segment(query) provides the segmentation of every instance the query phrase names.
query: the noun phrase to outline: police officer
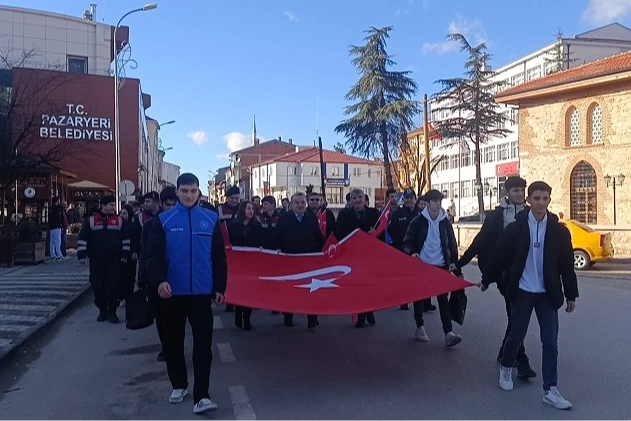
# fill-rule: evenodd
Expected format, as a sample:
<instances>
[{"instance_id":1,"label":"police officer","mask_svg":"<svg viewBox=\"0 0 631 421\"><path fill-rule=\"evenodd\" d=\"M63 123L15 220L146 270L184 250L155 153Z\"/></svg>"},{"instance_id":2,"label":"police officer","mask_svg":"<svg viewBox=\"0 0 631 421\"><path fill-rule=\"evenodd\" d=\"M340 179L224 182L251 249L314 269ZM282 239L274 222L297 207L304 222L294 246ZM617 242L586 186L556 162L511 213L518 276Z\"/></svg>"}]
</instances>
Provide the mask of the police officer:
<instances>
[{"instance_id":1,"label":"police officer","mask_svg":"<svg viewBox=\"0 0 631 421\"><path fill-rule=\"evenodd\" d=\"M121 261L126 262L131 256L129 225L116 213L116 198L112 195L106 195L101 200L101 207L98 213L86 219L79 234L77 252L79 263L85 263L85 259L89 256L90 272L89 278L95 295L94 303L100 311L97 321L101 322L108 320L112 323L118 323L119 319L115 313L118 306L118 290L121 270L120 265Z\"/></svg>"},{"instance_id":2,"label":"police officer","mask_svg":"<svg viewBox=\"0 0 631 421\"><path fill-rule=\"evenodd\" d=\"M391 240L391 245L398 250L403 251L403 240L408 227L413 218L419 215L420 210L416 205L416 193L410 188L405 190L403 197L404 201L403 206L393 211L390 216L387 232ZM399 307L403 310L409 310L408 304L404 304ZM396 199L396 191L395 193L395 201Z\"/></svg>"}]
</instances>

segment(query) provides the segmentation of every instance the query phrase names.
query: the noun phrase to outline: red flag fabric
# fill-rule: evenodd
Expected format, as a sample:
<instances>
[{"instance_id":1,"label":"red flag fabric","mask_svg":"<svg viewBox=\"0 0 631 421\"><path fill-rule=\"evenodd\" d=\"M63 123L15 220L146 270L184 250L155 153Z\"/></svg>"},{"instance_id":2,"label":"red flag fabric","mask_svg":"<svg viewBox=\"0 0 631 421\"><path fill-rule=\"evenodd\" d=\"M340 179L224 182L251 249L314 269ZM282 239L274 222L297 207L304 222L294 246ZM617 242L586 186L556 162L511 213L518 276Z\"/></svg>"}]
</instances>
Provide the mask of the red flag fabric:
<instances>
[{"instance_id":1,"label":"red flag fabric","mask_svg":"<svg viewBox=\"0 0 631 421\"><path fill-rule=\"evenodd\" d=\"M261 309L300 314L335 315L349 315L385 309L461 289L473 285L445 271L432 267L412 258L381 242L375 242L367 233L357 230L340 242L331 253L316 253L297 255L288 255L267 250L234 247L226 250L229 270L228 286L225 297L227 303Z\"/></svg>"},{"instance_id":2,"label":"red flag fabric","mask_svg":"<svg viewBox=\"0 0 631 421\"><path fill-rule=\"evenodd\" d=\"M326 237L326 228L327 230L326 223L326 211L325 211L321 209L318 213L317 216L319 224L320 229L322 233L323 237Z\"/></svg>"},{"instance_id":3,"label":"red flag fabric","mask_svg":"<svg viewBox=\"0 0 631 421\"><path fill-rule=\"evenodd\" d=\"M224 245L225 248L229 248L231 245L229 237L229 235L226 223L225 221L224 221L220 223L221 225L221 229Z\"/></svg>"},{"instance_id":4,"label":"red flag fabric","mask_svg":"<svg viewBox=\"0 0 631 421\"><path fill-rule=\"evenodd\" d=\"M332 246L336 246L338 242L338 241L333 233L332 233L326 240L322 250L324 254L328 253L329 247Z\"/></svg>"},{"instance_id":5,"label":"red flag fabric","mask_svg":"<svg viewBox=\"0 0 631 421\"><path fill-rule=\"evenodd\" d=\"M378 237L385 232L387 228L389 220L391 209L392 211L392 204L389 200L381 214L376 225L375 230L376 231L375 236Z\"/></svg>"}]
</instances>

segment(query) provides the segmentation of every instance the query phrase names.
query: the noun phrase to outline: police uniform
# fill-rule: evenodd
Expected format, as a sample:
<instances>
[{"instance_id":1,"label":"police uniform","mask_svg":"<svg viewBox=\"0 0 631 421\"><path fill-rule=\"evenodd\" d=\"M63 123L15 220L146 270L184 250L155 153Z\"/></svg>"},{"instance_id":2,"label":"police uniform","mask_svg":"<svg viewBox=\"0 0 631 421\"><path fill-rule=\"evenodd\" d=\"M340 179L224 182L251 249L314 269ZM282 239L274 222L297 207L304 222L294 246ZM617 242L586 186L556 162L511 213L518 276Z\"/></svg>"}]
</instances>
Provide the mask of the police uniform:
<instances>
[{"instance_id":1,"label":"police uniform","mask_svg":"<svg viewBox=\"0 0 631 421\"><path fill-rule=\"evenodd\" d=\"M223 222L224 221L228 221L236 217L238 206L232 206L227 203L218 205L217 212L219 217L219 221ZM228 197L240 194L240 190L237 186L233 186L228 188L226 192L226 196Z\"/></svg>"},{"instance_id":2,"label":"police uniform","mask_svg":"<svg viewBox=\"0 0 631 421\"><path fill-rule=\"evenodd\" d=\"M116 314L118 303L119 280L121 273L121 258L129 259L131 253L129 226L119 215L107 215L100 212L86 219L79 234L77 252L78 259L81 261L89 257L90 272L89 279L94 291L94 303L100 311L97 321L104 321L108 319L113 323L118 323L119 319ZM103 199L102 203L110 203L116 199L112 196Z\"/></svg>"},{"instance_id":3,"label":"police uniform","mask_svg":"<svg viewBox=\"0 0 631 421\"><path fill-rule=\"evenodd\" d=\"M275 209L271 217L267 212L263 212L257 215L257 220L260 222L263 229L263 236L262 247L265 249L276 250L276 238L275 229L279 219L280 213L278 209Z\"/></svg>"}]
</instances>

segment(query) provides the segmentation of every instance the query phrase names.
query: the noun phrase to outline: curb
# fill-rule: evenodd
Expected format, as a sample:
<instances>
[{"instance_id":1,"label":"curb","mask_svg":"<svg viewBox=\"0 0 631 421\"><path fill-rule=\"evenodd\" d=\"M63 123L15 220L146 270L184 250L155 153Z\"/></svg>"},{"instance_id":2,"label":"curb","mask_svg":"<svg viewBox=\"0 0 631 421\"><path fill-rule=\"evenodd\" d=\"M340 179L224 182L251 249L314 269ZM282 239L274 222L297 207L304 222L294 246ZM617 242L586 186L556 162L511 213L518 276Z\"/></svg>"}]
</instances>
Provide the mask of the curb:
<instances>
[{"instance_id":1,"label":"curb","mask_svg":"<svg viewBox=\"0 0 631 421\"><path fill-rule=\"evenodd\" d=\"M55 320L72 310L73 305L77 303L83 298L84 298L91 289L91 285L86 282L86 285L66 302L50 313L43 322L21 333L8 348L3 351L0 351L0 366L7 360L15 356L18 350L29 344L46 331Z\"/></svg>"}]
</instances>

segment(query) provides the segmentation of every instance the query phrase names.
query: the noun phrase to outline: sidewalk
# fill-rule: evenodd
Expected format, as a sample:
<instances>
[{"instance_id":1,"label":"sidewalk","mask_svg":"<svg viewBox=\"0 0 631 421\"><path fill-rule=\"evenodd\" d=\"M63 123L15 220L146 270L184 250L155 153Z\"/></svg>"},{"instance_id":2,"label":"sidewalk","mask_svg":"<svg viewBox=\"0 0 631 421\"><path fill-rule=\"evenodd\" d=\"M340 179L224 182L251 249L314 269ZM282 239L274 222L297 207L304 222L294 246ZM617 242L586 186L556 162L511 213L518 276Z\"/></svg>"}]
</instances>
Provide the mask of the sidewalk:
<instances>
[{"instance_id":1,"label":"sidewalk","mask_svg":"<svg viewBox=\"0 0 631 421\"><path fill-rule=\"evenodd\" d=\"M627 256L616 256L612 261L597 263L592 267L583 271L577 271L577 275L583 277L596 278L619 279L631 280L631 257ZM461 247L459 250L459 254L461 255L467 250ZM477 258L473 258L472 264L477 264Z\"/></svg>"},{"instance_id":2,"label":"sidewalk","mask_svg":"<svg viewBox=\"0 0 631 421\"><path fill-rule=\"evenodd\" d=\"M72 254L66 262L55 262L48 260L45 263L33 266L24 266L4 267L0 268L0 360L34 334L54 320L62 310L77 299L90 288L88 280L89 272L88 266L80 265L76 259L76 255Z\"/></svg>"}]
</instances>

